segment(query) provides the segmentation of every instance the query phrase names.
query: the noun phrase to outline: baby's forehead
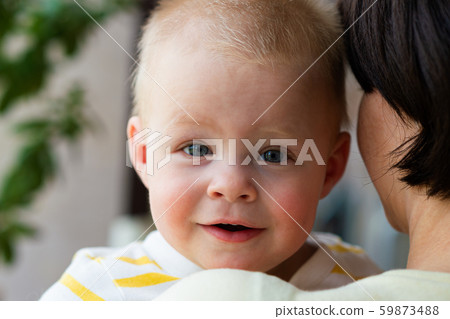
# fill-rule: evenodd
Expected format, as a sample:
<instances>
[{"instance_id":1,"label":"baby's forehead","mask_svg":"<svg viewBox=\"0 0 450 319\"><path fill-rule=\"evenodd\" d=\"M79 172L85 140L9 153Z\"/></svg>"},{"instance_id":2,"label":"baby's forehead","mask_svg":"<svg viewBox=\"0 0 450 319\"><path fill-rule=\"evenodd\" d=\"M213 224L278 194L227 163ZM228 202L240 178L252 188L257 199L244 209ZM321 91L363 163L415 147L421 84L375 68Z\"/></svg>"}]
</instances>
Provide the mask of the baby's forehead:
<instances>
[{"instance_id":1,"label":"baby's forehead","mask_svg":"<svg viewBox=\"0 0 450 319\"><path fill-rule=\"evenodd\" d=\"M255 141L254 139L280 139L323 138L322 132L330 130L336 131L339 127L339 117L331 114L332 105L324 107L313 102L307 105L296 105L292 103L282 103L275 105L265 113L273 99L259 105L244 100L240 106L238 98L236 103L224 103L226 104L204 102L201 96L197 96L198 100L191 100L179 99L182 109L173 104L169 106L162 103L156 103L149 109L150 127L173 137L205 138L210 139L220 138L224 139L233 138L239 140L243 138ZM325 112L326 108L330 108L330 112ZM323 110L317 113L317 109ZM332 138L327 133L328 138Z\"/></svg>"},{"instance_id":2,"label":"baby's forehead","mask_svg":"<svg viewBox=\"0 0 450 319\"><path fill-rule=\"evenodd\" d=\"M147 73L152 73L146 78L155 82L151 75L155 75L156 79L164 77L170 79L170 84L174 85L184 80L180 75L180 70L189 72L192 80L190 84L195 85L195 79L207 75L212 77L212 72L219 74L224 80L235 77L243 70L249 73L259 73L263 77L270 77L272 81L285 82L287 88L295 82L300 80L304 85L295 87L301 90L313 80L315 86L324 86L323 74L313 69L308 69L313 58L311 55L303 55L298 57L294 60L281 62L275 58L267 57L267 60L261 61L254 59L248 58L232 51L225 52L216 50L200 39L196 39L192 42L188 39L182 37L178 39L171 39L159 44L152 57L144 66Z\"/></svg>"},{"instance_id":3,"label":"baby's forehead","mask_svg":"<svg viewBox=\"0 0 450 319\"><path fill-rule=\"evenodd\" d=\"M215 120L219 114L233 113L236 117L232 121L240 121L245 117L249 125L264 113L263 122L267 120L269 124L286 122L285 128L292 118L293 114L282 111L288 103L290 109L300 108L302 114L296 114L297 118L306 118L310 121L329 121L329 116L335 122L339 122L336 103L331 97L330 92L331 88L314 76L314 72L309 73L296 83L300 71L294 67L288 66L272 66L241 62L236 62L225 57L211 56L194 51L188 54L180 54L176 51L166 52L165 58L153 70L158 71L152 75L157 78L158 84L149 76L137 89L144 93L136 95L141 99L139 102L146 105L147 113L158 117L163 117L173 127L194 123L192 116L201 124L207 124ZM188 117L186 111L195 113ZM320 118L315 113L322 111Z\"/></svg>"}]
</instances>

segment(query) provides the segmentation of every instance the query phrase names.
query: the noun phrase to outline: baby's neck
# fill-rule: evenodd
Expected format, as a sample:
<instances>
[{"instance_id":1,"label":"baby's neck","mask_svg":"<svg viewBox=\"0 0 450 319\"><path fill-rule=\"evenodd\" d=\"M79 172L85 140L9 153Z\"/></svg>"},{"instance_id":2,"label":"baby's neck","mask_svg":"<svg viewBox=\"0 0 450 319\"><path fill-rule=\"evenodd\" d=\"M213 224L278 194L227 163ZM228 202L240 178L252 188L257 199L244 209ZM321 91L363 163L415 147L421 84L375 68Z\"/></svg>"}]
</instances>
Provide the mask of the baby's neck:
<instances>
[{"instance_id":1,"label":"baby's neck","mask_svg":"<svg viewBox=\"0 0 450 319\"><path fill-rule=\"evenodd\" d=\"M315 245L307 242L295 253L290 257L274 268L268 271L267 274L275 276L285 281L289 281L299 268L316 252L317 248Z\"/></svg>"}]
</instances>

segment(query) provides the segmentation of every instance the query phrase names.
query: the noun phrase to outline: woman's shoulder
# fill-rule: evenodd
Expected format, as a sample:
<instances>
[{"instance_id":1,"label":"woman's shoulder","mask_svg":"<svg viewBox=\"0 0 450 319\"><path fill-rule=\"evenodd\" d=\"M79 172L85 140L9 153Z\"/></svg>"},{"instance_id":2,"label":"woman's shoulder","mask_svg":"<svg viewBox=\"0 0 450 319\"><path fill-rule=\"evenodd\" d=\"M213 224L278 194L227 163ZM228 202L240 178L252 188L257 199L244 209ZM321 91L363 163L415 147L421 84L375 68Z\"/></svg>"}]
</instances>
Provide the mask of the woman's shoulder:
<instances>
[{"instance_id":1,"label":"woman's shoulder","mask_svg":"<svg viewBox=\"0 0 450 319\"><path fill-rule=\"evenodd\" d=\"M296 299L301 300L450 300L450 273L414 270L403 269L387 271L379 275L369 277L365 279L357 281L349 285L340 288L308 294L300 293L296 295Z\"/></svg>"},{"instance_id":2,"label":"woman's shoulder","mask_svg":"<svg viewBox=\"0 0 450 319\"><path fill-rule=\"evenodd\" d=\"M442 273L408 270L393 270L361 280L355 282L343 287L333 289L311 292L304 291L296 288L292 285L276 277L257 272L252 272L233 269L215 269L196 273L180 281L156 299L161 300L287 300L311 301L316 300L344 301L401 300L450 300L450 273Z\"/></svg>"}]
</instances>

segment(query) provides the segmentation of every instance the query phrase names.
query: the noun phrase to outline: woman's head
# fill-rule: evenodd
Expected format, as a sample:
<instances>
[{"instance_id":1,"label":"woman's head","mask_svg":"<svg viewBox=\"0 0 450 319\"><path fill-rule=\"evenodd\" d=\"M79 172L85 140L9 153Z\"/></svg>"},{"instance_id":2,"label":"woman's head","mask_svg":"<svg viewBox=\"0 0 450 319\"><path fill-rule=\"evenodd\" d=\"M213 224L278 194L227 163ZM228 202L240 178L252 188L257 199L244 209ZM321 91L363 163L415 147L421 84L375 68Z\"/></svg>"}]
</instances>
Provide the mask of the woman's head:
<instances>
[{"instance_id":1,"label":"woman's head","mask_svg":"<svg viewBox=\"0 0 450 319\"><path fill-rule=\"evenodd\" d=\"M366 94L360 116L367 118L370 114L372 105L379 105L379 112L384 112L379 119L384 116L393 119L392 109L396 114L398 127L402 127L395 135L399 144L386 146L386 150L394 145L389 161L389 168L398 169L402 181L409 186L415 186L424 190L428 196L450 199L450 103L450 7L446 1L435 1L417 0L401 1L379 0L371 7L375 1L341 0L340 7L343 18L344 28L348 28L359 18L346 34L348 58L353 71ZM370 135L363 132L362 146L369 149ZM386 128L381 125L379 129L389 130L394 129L392 125ZM376 123L372 121L372 130L377 129ZM365 158L366 164L370 165L371 159ZM378 132L372 132L373 138ZM360 131L369 129L365 126Z\"/></svg>"}]
</instances>

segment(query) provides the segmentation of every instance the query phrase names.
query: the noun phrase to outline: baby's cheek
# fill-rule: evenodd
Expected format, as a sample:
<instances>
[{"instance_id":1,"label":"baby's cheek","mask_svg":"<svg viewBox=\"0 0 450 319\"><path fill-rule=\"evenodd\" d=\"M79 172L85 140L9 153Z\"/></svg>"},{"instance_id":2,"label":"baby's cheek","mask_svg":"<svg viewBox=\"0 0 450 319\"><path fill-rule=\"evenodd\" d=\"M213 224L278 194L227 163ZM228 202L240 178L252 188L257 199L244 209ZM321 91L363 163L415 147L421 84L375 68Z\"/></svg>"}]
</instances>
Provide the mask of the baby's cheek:
<instances>
[{"instance_id":1,"label":"baby's cheek","mask_svg":"<svg viewBox=\"0 0 450 319\"><path fill-rule=\"evenodd\" d=\"M179 212L184 210L182 208L186 206L185 201L189 198L177 198L180 196L175 196L175 194L168 194L168 192L153 192L155 193L150 192L150 203L152 215L154 219L163 218L167 219L171 215L175 214L179 215Z\"/></svg>"},{"instance_id":2,"label":"baby's cheek","mask_svg":"<svg viewBox=\"0 0 450 319\"><path fill-rule=\"evenodd\" d=\"M190 209L195 206L195 186L189 188L190 184L185 182L176 183L174 180L170 181L167 180L160 183L156 180L151 185L149 194L150 200L150 206L154 220L160 219L163 220L171 221L179 219L180 221L188 217Z\"/></svg>"},{"instance_id":3,"label":"baby's cheek","mask_svg":"<svg viewBox=\"0 0 450 319\"><path fill-rule=\"evenodd\" d=\"M279 204L284 208L282 209L277 205L278 210L276 211L277 217L275 228L278 246L280 251L279 255L285 254L286 258L296 252L305 242L314 225L315 215L315 205L311 202L315 202L306 196L293 191L286 191L283 195L279 194Z\"/></svg>"},{"instance_id":4,"label":"baby's cheek","mask_svg":"<svg viewBox=\"0 0 450 319\"><path fill-rule=\"evenodd\" d=\"M284 215L291 220L293 224L292 218L296 221L303 226L303 224L308 225L315 219L316 208L318 203L318 199L317 196L303 192L299 189L285 189L284 192L279 192L275 198L282 208L282 209L277 205L278 210L281 211L278 213Z\"/></svg>"}]
</instances>

